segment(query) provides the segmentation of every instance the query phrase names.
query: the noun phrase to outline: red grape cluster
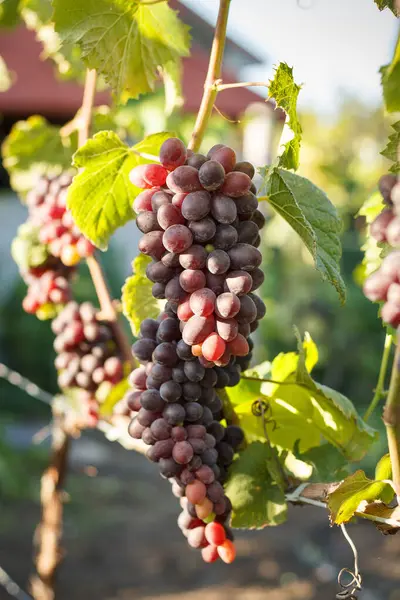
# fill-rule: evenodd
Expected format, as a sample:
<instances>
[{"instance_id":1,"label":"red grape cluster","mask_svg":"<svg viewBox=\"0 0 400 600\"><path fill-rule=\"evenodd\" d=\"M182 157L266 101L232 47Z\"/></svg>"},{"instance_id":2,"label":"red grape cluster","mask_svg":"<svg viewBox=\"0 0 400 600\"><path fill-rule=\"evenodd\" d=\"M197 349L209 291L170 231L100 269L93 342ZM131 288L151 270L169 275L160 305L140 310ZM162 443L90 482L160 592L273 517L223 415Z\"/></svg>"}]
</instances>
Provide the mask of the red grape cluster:
<instances>
[{"instance_id":1,"label":"red grape cluster","mask_svg":"<svg viewBox=\"0 0 400 600\"><path fill-rule=\"evenodd\" d=\"M119 354L113 336L113 332L109 323L99 320L96 308L89 301L79 305L75 302L70 302L52 322L52 330L55 335L54 348L57 354L55 361L55 365L58 372L58 384L61 389L79 388L79 399L82 403L86 426L95 426L98 420L99 394L100 386L110 388L123 378L123 361Z\"/></svg>"},{"instance_id":2,"label":"red grape cluster","mask_svg":"<svg viewBox=\"0 0 400 600\"><path fill-rule=\"evenodd\" d=\"M258 248L260 241L259 231L266 221L259 210L253 182L254 168L249 162L237 162L235 152L229 147L219 144L213 147L206 156L190 152L178 138L169 138L160 149L160 164L138 165L130 174L131 183L145 190L136 197L134 204L138 228L144 234L139 243L140 251L154 260L147 268L147 276L154 283L153 294L157 299L167 299L179 318L183 339L203 366L224 366L229 364L231 357L248 357L250 349L248 339L265 313L264 302L253 292L263 283L264 275L260 267L262 258Z\"/></svg>"},{"instance_id":3,"label":"red grape cluster","mask_svg":"<svg viewBox=\"0 0 400 600\"><path fill-rule=\"evenodd\" d=\"M72 180L72 175L68 173L55 177L41 177L36 186L27 196L27 203L32 221L40 227L39 238L42 243L47 246L51 255L60 259L65 266L74 266L82 259L91 256L95 249L91 242L84 237L74 222L71 214L66 205L67 192Z\"/></svg>"},{"instance_id":4,"label":"red grape cluster","mask_svg":"<svg viewBox=\"0 0 400 600\"><path fill-rule=\"evenodd\" d=\"M71 299L71 293L69 281L73 271L71 268L65 266L57 259L49 257L44 264L39 267L34 267L30 268L26 271L21 271L21 275L28 287L27 293L22 303L23 308L27 313L32 314L43 315L43 318L50 318L54 316L53 306L63 305ZM50 307L50 313L47 311Z\"/></svg>"},{"instance_id":5,"label":"red grape cluster","mask_svg":"<svg viewBox=\"0 0 400 600\"><path fill-rule=\"evenodd\" d=\"M364 284L364 293L368 299L374 302L378 301L383 302L381 310L381 316L384 322L396 328L400 326L400 250L394 250L383 259L380 268L367 278ZM384 175L379 182L379 189L387 206L370 225L370 234L380 243L386 243L395 248L400 248L400 186L395 175Z\"/></svg>"},{"instance_id":6,"label":"red grape cluster","mask_svg":"<svg viewBox=\"0 0 400 600\"><path fill-rule=\"evenodd\" d=\"M150 460L158 463L162 477L170 480L174 494L180 498L182 511L177 522L192 548L200 548L205 562L212 562L219 557L229 564L236 557L232 533L228 525L232 506L224 491L223 484L227 478L227 470L233 460L235 452L245 439L240 427L232 425L225 427L221 422L224 418L223 402L215 391L230 382L229 367L224 368L205 366L193 355L191 346L182 339L179 318L167 304L166 309L157 320L145 319L141 324L140 337L133 347L133 354L142 365L133 371L130 377L130 383L133 388L125 398L129 409L135 414L128 431L132 437L143 440L149 447L147 455Z\"/></svg>"}]
</instances>

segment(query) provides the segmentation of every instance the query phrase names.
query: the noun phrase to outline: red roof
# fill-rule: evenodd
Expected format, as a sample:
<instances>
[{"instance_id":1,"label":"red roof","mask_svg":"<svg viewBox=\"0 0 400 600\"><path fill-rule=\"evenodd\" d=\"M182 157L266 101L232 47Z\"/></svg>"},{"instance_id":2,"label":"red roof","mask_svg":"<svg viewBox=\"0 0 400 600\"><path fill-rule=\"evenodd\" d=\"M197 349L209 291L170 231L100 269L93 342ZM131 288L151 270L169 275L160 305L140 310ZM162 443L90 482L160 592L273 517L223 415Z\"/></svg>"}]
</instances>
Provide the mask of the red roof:
<instances>
[{"instance_id":1,"label":"red roof","mask_svg":"<svg viewBox=\"0 0 400 600\"><path fill-rule=\"evenodd\" d=\"M55 68L51 60L41 61L42 44L35 39L35 33L21 26L13 31L0 33L0 53L10 70L15 73L16 81L7 92L0 93L0 113L7 115L24 115L39 113L52 117L70 118L80 106L82 97L82 87L76 83L59 81L55 75ZM185 109L189 112L197 112L200 103L208 62L208 54L201 48L195 45L192 50L192 56L184 60L183 90L185 98ZM260 96L244 88L223 91L218 97L217 106L221 111L231 117L237 116L250 104L260 100ZM109 102L109 96L107 92L97 94L96 104L104 104ZM223 72L224 83L236 81L231 73Z\"/></svg>"}]
</instances>

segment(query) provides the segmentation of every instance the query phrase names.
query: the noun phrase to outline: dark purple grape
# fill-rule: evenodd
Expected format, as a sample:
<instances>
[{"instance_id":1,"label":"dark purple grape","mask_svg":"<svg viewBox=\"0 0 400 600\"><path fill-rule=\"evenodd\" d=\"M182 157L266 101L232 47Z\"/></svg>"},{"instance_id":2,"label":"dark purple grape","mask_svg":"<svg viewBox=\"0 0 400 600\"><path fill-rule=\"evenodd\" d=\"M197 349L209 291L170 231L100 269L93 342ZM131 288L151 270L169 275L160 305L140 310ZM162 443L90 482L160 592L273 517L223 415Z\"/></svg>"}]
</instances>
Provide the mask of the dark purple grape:
<instances>
[{"instance_id":1,"label":"dark purple grape","mask_svg":"<svg viewBox=\"0 0 400 600\"><path fill-rule=\"evenodd\" d=\"M199 455L203 453L206 449L206 444L204 440L203 439L195 438L189 438L188 441L192 447L194 453ZM186 406L187 409L190 405L190 404Z\"/></svg>"},{"instance_id":2,"label":"dark purple grape","mask_svg":"<svg viewBox=\"0 0 400 600\"><path fill-rule=\"evenodd\" d=\"M143 254L148 255L152 257L158 261L165 252L165 248L163 244L163 237L166 232L158 231L153 231L143 235L139 242L139 249Z\"/></svg>"},{"instance_id":3,"label":"dark purple grape","mask_svg":"<svg viewBox=\"0 0 400 600\"><path fill-rule=\"evenodd\" d=\"M175 253L169 252L165 252L161 258L161 262L165 265L164 266L168 267L172 269L179 267L180 265L179 261L180 255Z\"/></svg>"},{"instance_id":4,"label":"dark purple grape","mask_svg":"<svg viewBox=\"0 0 400 600\"><path fill-rule=\"evenodd\" d=\"M249 190L251 186L251 180L249 176L242 172L238 171L234 172L228 173L226 177L223 185L221 188L221 192L225 195L233 198L237 198L246 194Z\"/></svg>"},{"instance_id":5,"label":"dark purple grape","mask_svg":"<svg viewBox=\"0 0 400 600\"><path fill-rule=\"evenodd\" d=\"M251 221L254 222L257 226L260 231L264 226L266 221L264 216L262 212L259 209L255 210L251 218Z\"/></svg>"},{"instance_id":6,"label":"dark purple grape","mask_svg":"<svg viewBox=\"0 0 400 600\"><path fill-rule=\"evenodd\" d=\"M250 191L246 192L248 193L241 195L243 196L236 197L234 201L236 206L238 216L239 215L252 215L258 206L258 201L256 196Z\"/></svg>"},{"instance_id":7,"label":"dark purple grape","mask_svg":"<svg viewBox=\"0 0 400 600\"><path fill-rule=\"evenodd\" d=\"M186 297L186 291L181 287L179 276L175 276L166 284L165 289L165 298L170 301L178 302L182 300Z\"/></svg>"},{"instance_id":8,"label":"dark purple grape","mask_svg":"<svg viewBox=\"0 0 400 600\"><path fill-rule=\"evenodd\" d=\"M160 395L164 401L170 403L177 402L180 398L182 394L182 389L180 384L172 380L162 383L160 390Z\"/></svg>"},{"instance_id":9,"label":"dark purple grape","mask_svg":"<svg viewBox=\"0 0 400 600\"><path fill-rule=\"evenodd\" d=\"M161 412L165 407L165 403L158 390L154 389L148 389L142 393L141 398L141 404L143 408L149 411L157 412Z\"/></svg>"},{"instance_id":10,"label":"dark purple grape","mask_svg":"<svg viewBox=\"0 0 400 600\"><path fill-rule=\"evenodd\" d=\"M238 235L238 243L245 243L253 245L259 235L259 230L255 222L250 220L248 221L241 221L237 227Z\"/></svg>"},{"instance_id":11,"label":"dark purple grape","mask_svg":"<svg viewBox=\"0 0 400 600\"><path fill-rule=\"evenodd\" d=\"M229 374L224 368L216 367L214 369L217 375L217 382L215 387L219 389L221 389L228 386L229 380Z\"/></svg>"},{"instance_id":12,"label":"dark purple grape","mask_svg":"<svg viewBox=\"0 0 400 600\"><path fill-rule=\"evenodd\" d=\"M185 406L185 416L186 420L190 422L194 422L200 419L203 415L204 410L202 406L198 403L196 402L188 402Z\"/></svg>"},{"instance_id":13,"label":"dark purple grape","mask_svg":"<svg viewBox=\"0 0 400 600\"><path fill-rule=\"evenodd\" d=\"M257 316L257 308L252 298L248 295L244 295L239 298L240 302L240 311L236 314L235 319L240 323L251 323L256 320Z\"/></svg>"},{"instance_id":14,"label":"dark purple grape","mask_svg":"<svg viewBox=\"0 0 400 600\"><path fill-rule=\"evenodd\" d=\"M215 387L217 382L217 375L214 368L209 368L205 370L205 372L204 376L200 383L202 387L207 388L207 389Z\"/></svg>"},{"instance_id":15,"label":"dark purple grape","mask_svg":"<svg viewBox=\"0 0 400 600\"><path fill-rule=\"evenodd\" d=\"M226 442L235 449L241 445L244 440L244 433L242 429L238 426L234 425L229 425L224 431L224 442ZM220 441L222 440L217 440Z\"/></svg>"},{"instance_id":16,"label":"dark purple grape","mask_svg":"<svg viewBox=\"0 0 400 600\"><path fill-rule=\"evenodd\" d=\"M224 183L225 177L225 171L222 165L218 162L213 160L209 160L202 165L199 170L199 178L200 182L204 189L211 191L217 190Z\"/></svg>"},{"instance_id":17,"label":"dark purple grape","mask_svg":"<svg viewBox=\"0 0 400 600\"><path fill-rule=\"evenodd\" d=\"M147 457L152 461L157 462L161 459L166 459L171 457L175 443L172 439L166 439L158 441L149 449L147 453Z\"/></svg>"},{"instance_id":18,"label":"dark purple grape","mask_svg":"<svg viewBox=\"0 0 400 600\"><path fill-rule=\"evenodd\" d=\"M152 231L160 230L162 229L159 224L157 220L157 216L154 212L148 211L144 211L139 213L136 219L136 223L139 230L143 233L148 233Z\"/></svg>"},{"instance_id":19,"label":"dark purple grape","mask_svg":"<svg viewBox=\"0 0 400 600\"><path fill-rule=\"evenodd\" d=\"M150 376L161 383L165 382L170 380L172 376L172 369L169 367L164 366L160 364L157 363L151 366Z\"/></svg>"},{"instance_id":20,"label":"dark purple grape","mask_svg":"<svg viewBox=\"0 0 400 600\"><path fill-rule=\"evenodd\" d=\"M256 320L260 320L265 316L266 312L266 307L264 303L260 297L255 294L250 293L249 296L255 304L257 311Z\"/></svg>"},{"instance_id":21,"label":"dark purple grape","mask_svg":"<svg viewBox=\"0 0 400 600\"><path fill-rule=\"evenodd\" d=\"M188 361L184 363L184 372L189 381L196 382L200 382L204 378L205 372L205 368L197 361Z\"/></svg>"},{"instance_id":22,"label":"dark purple grape","mask_svg":"<svg viewBox=\"0 0 400 600\"><path fill-rule=\"evenodd\" d=\"M227 174L233 170L236 163L236 155L233 149L223 145L215 145L209 152L207 156L212 160L220 162L224 169Z\"/></svg>"},{"instance_id":23,"label":"dark purple grape","mask_svg":"<svg viewBox=\"0 0 400 600\"><path fill-rule=\"evenodd\" d=\"M188 156L187 163L188 165L193 167L199 170L202 165L209 160L209 159L202 154L198 153L194 153L194 154L189 157Z\"/></svg>"},{"instance_id":24,"label":"dark purple grape","mask_svg":"<svg viewBox=\"0 0 400 600\"><path fill-rule=\"evenodd\" d=\"M165 440L170 438L172 429L171 425L163 418L158 418L151 424L150 429L152 434L156 440Z\"/></svg>"},{"instance_id":25,"label":"dark purple grape","mask_svg":"<svg viewBox=\"0 0 400 600\"><path fill-rule=\"evenodd\" d=\"M178 425L184 421L185 415L185 410L183 406L177 403L171 403L173 404L168 404L165 408L163 412L163 417L170 425L174 426Z\"/></svg>"},{"instance_id":26,"label":"dark purple grape","mask_svg":"<svg viewBox=\"0 0 400 600\"><path fill-rule=\"evenodd\" d=\"M169 479L169 478L178 476L182 470L182 466L177 464L171 457L166 459L160 459L159 464L160 472L162 476Z\"/></svg>"},{"instance_id":27,"label":"dark purple grape","mask_svg":"<svg viewBox=\"0 0 400 600\"><path fill-rule=\"evenodd\" d=\"M384 200L387 204L391 204L390 194L393 188L397 183L397 179L396 175L392 174L387 174L382 176L379 180L378 184L379 190Z\"/></svg>"},{"instance_id":28,"label":"dark purple grape","mask_svg":"<svg viewBox=\"0 0 400 600\"><path fill-rule=\"evenodd\" d=\"M201 456L201 461L202 459L203 464L207 465L211 467L217 462L218 458L218 452L213 448L207 448L203 453Z\"/></svg>"},{"instance_id":29,"label":"dark purple grape","mask_svg":"<svg viewBox=\"0 0 400 600\"><path fill-rule=\"evenodd\" d=\"M217 222L223 224L230 224L236 219L237 213L236 205L234 201L230 198L222 194L217 194L212 198L211 205L211 211L212 215Z\"/></svg>"},{"instance_id":30,"label":"dark purple grape","mask_svg":"<svg viewBox=\"0 0 400 600\"><path fill-rule=\"evenodd\" d=\"M167 342L163 342L156 347L152 355L152 361L168 367L174 367L178 360L175 345Z\"/></svg>"},{"instance_id":31,"label":"dark purple grape","mask_svg":"<svg viewBox=\"0 0 400 600\"><path fill-rule=\"evenodd\" d=\"M218 275L226 273L229 269L230 265L230 259L227 253L224 250L218 249L213 251L208 255L207 262L207 267L210 272Z\"/></svg>"},{"instance_id":32,"label":"dark purple grape","mask_svg":"<svg viewBox=\"0 0 400 600\"><path fill-rule=\"evenodd\" d=\"M163 247L170 252L180 253L188 249L192 245L193 241L193 237L192 233L190 229L184 225L178 224L170 227L162 233L162 241ZM162 232L153 232L158 234ZM146 234L149 235L154 235L152 234ZM161 253L160 259L162 255Z\"/></svg>"},{"instance_id":33,"label":"dark purple grape","mask_svg":"<svg viewBox=\"0 0 400 600\"><path fill-rule=\"evenodd\" d=\"M224 291L224 286L225 276L221 275L213 274L207 271L206 276L206 282L207 288L211 290L214 294L218 296L220 294Z\"/></svg>"},{"instance_id":34,"label":"dark purple grape","mask_svg":"<svg viewBox=\"0 0 400 600\"><path fill-rule=\"evenodd\" d=\"M237 243L238 237L238 233L236 229L231 225L227 225L219 224L216 229L212 242L215 248L227 250Z\"/></svg>"},{"instance_id":35,"label":"dark purple grape","mask_svg":"<svg viewBox=\"0 0 400 600\"><path fill-rule=\"evenodd\" d=\"M211 202L211 198L210 194L206 191L203 190L190 193L186 196L182 204L181 211L184 218L190 221L198 221L202 219L207 216L210 211Z\"/></svg>"},{"instance_id":36,"label":"dark purple grape","mask_svg":"<svg viewBox=\"0 0 400 600\"><path fill-rule=\"evenodd\" d=\"M265 277L264 273L260 268L256 268L251 271L252 283L251 291L253 291L257 289L263 284Z\"/></svg>"},{"instance_id":37,"label":"dark purple grape","mask_svg":"<svg viewBox=\"0 0 400 600\"><path fill-rule=\"evenodd\" d=\"M157 336L157 333L159 325L155 319L145 319L141 322L140 327L140 335L144 338L149 338L153 340L155 340Z\"/></svg>"},{"instance_id":38,"label":"dark purple grape","mask_svg":"<svg viewBox=\"0 0 400 600\"><path fill-rule=\"evenodd\" d=\"M255 176L255 171L254 167L250 162L246 161L242 161L235 164L234 170L236 173L236 171L244 173L248 175L251 180Z\"/></svg>"},{"instance_id":39,"label":"dark purple grape","mask_svg":"<svg viewBox=\"0 0 400 600\"><path fill-rule=\"evenodd\" d=\"M188 381L182 384L183 395L185 399L190 402L194 402L200 398L202 391L202 389L198 382Z\"/></svg>"},{"instance_id":40,"label":"dark purple grape","mask_svg":"<svg viewBox=\"0 0 400 600\"><path fill-rule=\"evenodd\" d=\"M187 361L191 361L195 360L195 358L192 354L191 346L190 345L185 343L183 340L179 340L177 344L176 350L178 357L182 360Z\"/></svg>"},{"instance_id":41,"label":"dark purple grape","mask_svg":"<svg viewBox=\"0 0 400 600\"><path fill-rule=\"evenodd\" d=\"M159 417L159 413L151 411L149 411L143 408L141 408L138 413L137 418L138 421L142 426L147 427L151 426L152 423Z\"/></svg>"},{"instance_id":42,"label":"dark purple grape","mask_svg":"<svg viewBox=\"0 0 400 600\"><path fill-rule=\"evenodd\" d=\"M175 318L167 318L160 323L158 330L158 339L163 342L172 342L178 340L181 336L179 328L179 321Z\"/></svg>"},{"instance_id":43,"label":"dark purple grape","mask_svg":"<svg viewBox=\"0 0 400 600\"><path fill-rule=\"evenodd\" d=\"M230 258L231 262L231 268L234 270L240 270L251 271L260 265L262 261L262 257L260 252L255 248L248 244L239 243L234 246L228 250L228 254Z\"/></svg>"},{"instance_id":44,"label":"dark purple grape","mask_svg":"<svg viewBox=\"0 0 400 600\"><path fill-rule=\"evenodd\" d=\"M214 220L210 217L206 217L198 221L190 221L188 226L193 236L193 239L195 243L203 244L211 240L216 234L217 228ZM236 234L237 237L236 229L234 230Z\"/></svg>"},{"instance_id":45,"label":"dark purple grape","mask_svg":"<svg viewBox=\"0 0 400 600\"><path fill-rule=\"evenodd\" d=\"M165 294L166 284L162 283L155 283L152 287L152 296L157 299L164 299L166 298Z\"/></svg>"},{"instance_id":46,"label":"dark purple grape","mask_svg":"<svg viewBox=\"0 0 400 600\"><path fill-rule=\"evenodd\" d=\"M153 353L157 346L155 340L144 338L139 340L133 344L132 349L133 354L139 361L143 362L150 361Z\"/></svg>"},{"instance_id":47,"label":"dark purple grape","mask_svg":"<svg viewBox=\"0 0 400 600\"><path fill-rule=\"evenodd\" d=\"M225 429L218 421L213 421L207 428L207 432L212 435L215 439L217 443L221 441L224 438L226 430Z\"/></svg>"}]
</instances>

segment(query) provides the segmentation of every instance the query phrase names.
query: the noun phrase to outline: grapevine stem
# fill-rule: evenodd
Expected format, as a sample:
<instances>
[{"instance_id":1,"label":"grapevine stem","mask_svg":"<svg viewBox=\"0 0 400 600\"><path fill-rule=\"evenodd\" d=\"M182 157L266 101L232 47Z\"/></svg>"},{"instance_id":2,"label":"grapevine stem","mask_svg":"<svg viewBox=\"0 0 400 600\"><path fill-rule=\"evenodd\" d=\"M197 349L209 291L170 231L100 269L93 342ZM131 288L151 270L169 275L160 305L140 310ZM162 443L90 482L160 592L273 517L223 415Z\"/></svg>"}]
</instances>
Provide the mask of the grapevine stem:
<instances>
[{"instance_id":1,"label":"grapevine stem","mask_svg":"<svg viewBox=\"0 0 400 600\"><path fill-rule=\"evenodd\" d=\"M197 152L202 142L207 125L213 109L214 104L218 91L215 84L221 77L221 70L226 38L227 24L230 4L230 0L220 0L218 17L211 51L207 75L204 86L204 91L200 107L193 132L188 147L195 152Z\"/></svg>"},{"instance_id":2,"label":"grapevine stem","mask_svg":"<svg viewBox=\"0 0 400 600\"><path fill-rule=\"evenodd\" d=\"M268 83L264 82L239 82L223 84L221 79L221 83L220 84L217 80L214 84L214 87L217 91L218 92L230 89L246 87L264 87L269 88Z\"/></svg>"},{"instance_id":3,"label":"grapevine stem","mask_svg":"<svg viewBox=\"0 0 400 600\"><path fill-rule=\"evenodd\" d=\"M400 345L397 346L393 364L390 385L383 416L383 420L386 428L390 456L392 468L392 477L398 500L400 499Z\"/></svg>"},{"instance_id":4,"label":"grapevine stem","mask_svg":"<svg viewBox=\"0 0 400 600\"><path fill-rule=\"evenodd\" d=\"M386 334L379 375L377 384L373 398L364 416L364 420L367 421L371 416L375 410L377 406L384 396L384 388L386 375L388 366L393 338L392 334Z\"/></svg>"}]
</instances>

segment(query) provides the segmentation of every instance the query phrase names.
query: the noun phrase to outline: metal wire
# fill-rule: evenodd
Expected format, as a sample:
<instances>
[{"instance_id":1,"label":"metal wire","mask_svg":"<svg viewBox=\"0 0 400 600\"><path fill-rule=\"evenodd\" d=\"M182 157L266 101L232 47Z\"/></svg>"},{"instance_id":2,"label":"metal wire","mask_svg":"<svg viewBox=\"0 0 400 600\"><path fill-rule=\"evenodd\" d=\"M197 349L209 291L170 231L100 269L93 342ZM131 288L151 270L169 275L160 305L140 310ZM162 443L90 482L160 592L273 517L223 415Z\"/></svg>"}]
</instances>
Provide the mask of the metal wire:
<instances>
[{"instance_id":1,"label":"metal wire","mask_svg":"<svg viewBox=\"0 0 400 600\"><path fill-rule=\"evenodd\" d=\"M0 585L2 585L8 594L18 600L33 600L32 597L25 593L11 577L0 567Z\"/></svg>"},{"instance_id":2,"label":"metal wire","mask_svg":"<svg viewBox=\"0 0 400 600\"><path fill-rule=\"evenodd\" d=\"M47 404L51 405L53 402L53 396L49 393L45 391L40 388L35 384L28 379L24 377L19 373L11 369L4 364L0 362L0 377L25 392L32 397L37 399Z\"/></svg>"}]
</instances>

